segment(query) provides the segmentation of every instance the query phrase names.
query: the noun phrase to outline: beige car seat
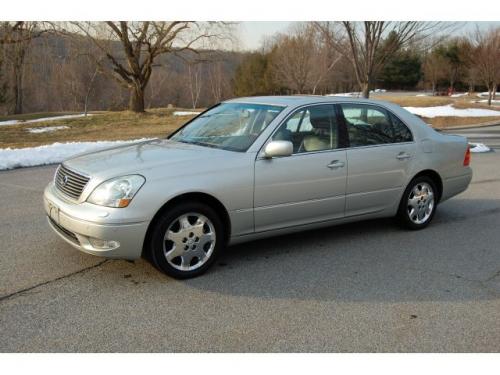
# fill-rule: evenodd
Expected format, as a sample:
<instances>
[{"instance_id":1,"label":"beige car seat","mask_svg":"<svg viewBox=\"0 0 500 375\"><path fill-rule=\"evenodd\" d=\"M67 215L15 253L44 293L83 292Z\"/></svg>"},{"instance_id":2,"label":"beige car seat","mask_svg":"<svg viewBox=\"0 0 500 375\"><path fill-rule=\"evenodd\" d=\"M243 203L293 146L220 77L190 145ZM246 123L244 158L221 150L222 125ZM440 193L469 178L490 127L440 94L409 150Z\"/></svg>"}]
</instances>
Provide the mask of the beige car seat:
<instances>
[{"instance_id":1,"label":"beige car seat","mask_svg":"<svg viewBox=\"0 0 500 375\"><path fill-rule=\"evenodd\" d=\"M310 114L310 122L313 129L313 134L305 136L302 142L301 149L306 152L317 151L335 148L337 144L336 135L336 127L329 113L324 110L311 109Z\"/></svg>"}]
</instances>

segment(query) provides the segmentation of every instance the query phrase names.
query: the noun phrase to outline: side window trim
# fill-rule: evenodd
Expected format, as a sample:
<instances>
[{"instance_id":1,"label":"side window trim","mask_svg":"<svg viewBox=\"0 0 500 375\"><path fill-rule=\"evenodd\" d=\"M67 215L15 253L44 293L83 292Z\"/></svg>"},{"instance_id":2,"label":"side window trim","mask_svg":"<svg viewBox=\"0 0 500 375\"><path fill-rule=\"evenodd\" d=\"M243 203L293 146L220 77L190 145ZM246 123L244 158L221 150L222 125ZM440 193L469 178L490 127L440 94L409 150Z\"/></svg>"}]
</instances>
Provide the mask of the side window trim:
<instances>
[{"instance_id":1,"label":"side window trim","mask_svg":"<svg viewBox=\"0 0 500 375\"><path fill-rule=\"evenodd\" d=\"M338 144L339 148L350 148L350 141L348 133L347 124L341 108L339 103L334 103L334 108L338 125L337 130Z\"/></svg>"},{"instance_id":2,"label":"side window trim","mask_svg":"<svg viewBox=\"0 0 500 375\"><path fill-rule=\"evenodd\" d=\"M300 110L298 110L302 112L296 132L299 133L305 116L308 107L304 107L304 108ZM297 113L296 111L294 114ZM287 122L286 120L285 124Z\"/></svg>"}]
</instances>

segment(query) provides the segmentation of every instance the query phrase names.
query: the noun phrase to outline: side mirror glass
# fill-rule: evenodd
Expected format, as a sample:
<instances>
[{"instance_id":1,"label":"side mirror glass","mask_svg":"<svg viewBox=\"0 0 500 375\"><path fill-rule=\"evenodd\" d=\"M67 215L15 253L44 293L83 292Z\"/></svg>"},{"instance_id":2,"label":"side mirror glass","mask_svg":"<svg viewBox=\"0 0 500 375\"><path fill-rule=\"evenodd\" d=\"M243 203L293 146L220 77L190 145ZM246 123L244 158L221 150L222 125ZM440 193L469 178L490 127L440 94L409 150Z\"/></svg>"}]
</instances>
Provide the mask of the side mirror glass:
<instances>
[{"instance_id":1,"label":"side mirror glass","mask_svg":"<svg viewBox=\"0 0 500 375\"><path fill-rule=\"evenodd\" d=\"M264 153L264 158L283 157L292 155L293 151L293 145L291 141L275 140L277 141L272 141L265 146Z\"/></svg>"}]
</instances>

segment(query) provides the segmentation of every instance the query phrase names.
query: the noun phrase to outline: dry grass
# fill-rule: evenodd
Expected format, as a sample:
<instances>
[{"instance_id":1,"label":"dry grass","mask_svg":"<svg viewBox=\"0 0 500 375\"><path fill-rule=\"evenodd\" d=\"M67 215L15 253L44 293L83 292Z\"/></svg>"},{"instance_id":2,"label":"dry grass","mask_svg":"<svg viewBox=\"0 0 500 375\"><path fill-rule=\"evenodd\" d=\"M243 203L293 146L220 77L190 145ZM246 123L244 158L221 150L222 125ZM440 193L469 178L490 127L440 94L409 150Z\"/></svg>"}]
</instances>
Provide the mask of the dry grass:
<instances>
[{"instance_id":1,"label":"dry grass","mask_svg":"<svg viewBox=\"0 0 500 375\"><path fill-rule=\"evenodd\" d=\"M414 107L423 107L440 106L452 104L456 108L460 109L473 108L480 108L484 109L499 110L495 107L491 107L484 103L474 103L478 99L475 97L461 97L457 98L433 96L424 96L420 97L414 96L410 96L378 95L377 99L385 100L399 105L405 107L409 106ZM470 125L472 126L490 122L497 121L500 123L500 117L436 117L432 118L424 118L422 119L436 128L442 129L455 126Z\"/></svg>"},{"instance_id":2,"label":"dry grass","mask_svg":"<svg viewBox=\"0 0 500 375\"><path fill-rule=\"evenodd\" d=\"M500 123L500 117L436 117L432 118L422 118L426 123L430 124L435 128L440 129L444 129L449 127L467 125L478 125L497 121L496 122Z\"/></svg>"},{"instance_id":3,"label":"dry grass","mask_svg":"<svg viewBox=\"0 0 500 375\"><path fill-rule=\"evenodd\" d=\"M455 98L442 96L425 96L421 97L415 96L378 95L374 98L394 103L404 107L408 106L415 107L425 107L440 106L452 104L453 107L462 109L469 108L478 108L498 110L498 107L493 106L489 106L485 103L475 103L480 99L474 96L468 96Z\"/></svg>"},{"instance_id":4,"label":"dry grass","mask_svg":"<svg viewBox=\"0 0 500 375\"><path fill-rule=\"evenodd\" d=\"M401 106L422 107L441 106L443 105L454 104L455 100L452 98L447 97L429 96L420 97L414 96L399 96L389 95L385 96L379 95L375 97L378 99L383 100L394 103Z\"/></svg>"},{"instance_id":5,"label":"dry grass","mask_svg":"<svg viewBox=\"0 0 500 375\"><path fill-rule=\"evenodd\" d=\"M111 140L125 140L154 137L165 137L189 120L192 116L173 116L173 109L152 109L143 114L137 114L129 111L117 112L95 112L92 116L70 119L66 119L6 126L0 126L0 148L15 148L32 147L59 142ZM435 106L451 104L458 108L491 108L484 104L472 103L470 98L426 97L402 96L380 96L378 98L404 106ZM500 122L500 117L437 117L423 119L437 129L463 125L472 125L495 121ZM58 115L64 115L70 113L40 113L17 116L8 116L0 117L0 121L19 119L25 120ZM64 125L70 128L51 132L34 134L27 131L29 127L61 126Z\"/></svg>"},{"instance_id":6,"label":"dry grass","mask_svg":"<svg viewBox=\"0 0 500 375\"><path fill-rule=\"evenodd\" d=\"M40 113L33 113L16 115L0 116L0 121L15 120L19 120L23 121L36 119L41 118L57 116L75 114L75 112L42 112Z\"/></svg>"},{"instance_id":7,"label":"dry grass","mask_svg":"<svg viewBox=\"0 0 500 375\"><path fill-rule=\"evenodd\" d=\"M125 140L152 137L164 137L172 132L189 120L193 116L173 116L173 109L154 109L142 114L137 114L129 111L117 112L99 112L85 118L66 119L43 122L4 126L0 126L0 148L14 148L33 147L58 142L85 141L110 140ZM61 126L64 125L70 128L51 132L34 134L27 131L28 127ZM47 114L37 117L48 117Z\"/></svg>"}]
</instances>

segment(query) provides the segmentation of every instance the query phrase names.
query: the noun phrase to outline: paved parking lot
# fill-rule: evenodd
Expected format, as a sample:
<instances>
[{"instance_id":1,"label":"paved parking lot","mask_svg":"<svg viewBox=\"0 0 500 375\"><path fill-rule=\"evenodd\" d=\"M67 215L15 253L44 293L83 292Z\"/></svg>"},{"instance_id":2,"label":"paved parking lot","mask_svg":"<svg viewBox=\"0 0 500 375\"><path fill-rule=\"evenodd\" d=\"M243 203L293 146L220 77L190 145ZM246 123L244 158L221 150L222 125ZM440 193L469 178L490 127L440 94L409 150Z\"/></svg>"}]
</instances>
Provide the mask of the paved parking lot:
<instances>
[{"instance_id":1,"label":"paved parking lot","mask_svg":"<svg viewBox=\"0 0 500 375\"><path fill-rule=\"evenodd\" d=\"M0 172L0 351L356 351L500 351L500 149L492 153L473 155L474 178L469 190L440 206L433 223L424 231L412 232L399 229L390 220L368 221L246 244L231 248L206 275L193 280L177 281L164 276L143 260L133 262L105 260L78 252L56 237L47 227L41 202L43 188L53 175L54 166ZM474 129L474 139L497 146L500 128Z\"/></svg>"}]
</instances>

